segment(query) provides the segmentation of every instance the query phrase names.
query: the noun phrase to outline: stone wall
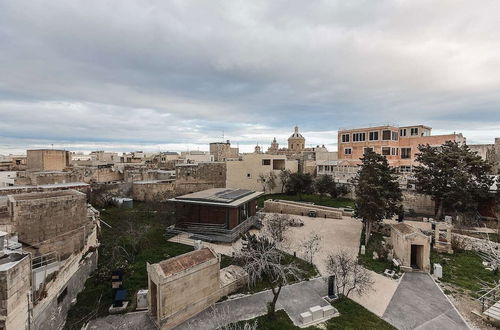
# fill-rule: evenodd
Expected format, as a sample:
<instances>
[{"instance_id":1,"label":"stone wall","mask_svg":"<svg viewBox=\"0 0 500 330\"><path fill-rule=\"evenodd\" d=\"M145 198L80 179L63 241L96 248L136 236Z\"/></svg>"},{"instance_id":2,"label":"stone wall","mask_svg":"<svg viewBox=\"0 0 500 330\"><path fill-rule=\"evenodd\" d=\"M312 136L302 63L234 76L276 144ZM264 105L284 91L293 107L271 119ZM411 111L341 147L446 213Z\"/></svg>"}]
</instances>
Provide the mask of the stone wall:
<instances>
[{"instance_id":1,"label":"stone wall","mask_svg":"<svg viewBox=\"0 0 500 330\"><path fill-rule=\"evenodd\" d=\"M87 216L87 210L86 195L76 191L69 190L63 191L9 195L8 209L11 216L11 222L19 236L19 240L33 248L40 254L57 251L62 259L72 253L81 249L84 245L85 233L91 231L93 226Z\"/></svg>"},{"instance_id":2,"label":"stone wall","mask_svg":"<svg viewBox=\"0 0 500 330\"><path fill-rule=\"evenodd\" d=\"M420 214L424 214L434 216L434 202L429 195L421 194L411 190L402 190L403 198L403 205L406 212L411 209Z\"/></svg>"},{"instance_id":3,"label":"stone wall","mask_svg":"<svg viewBox=\"0 0 500 330\"><path fill-rule=\"evenodd\" d=\"M266 200L264 203L264 212L273 213L279 213L301 215L307 215L310 210L316 211L317 217L326 218L342 219L342 215L350 215L350 212L345 212L340 209L315 205L311 204L278 200Z\"/></svg>"},{"instance_id":4,"label":"stone wall","mask_svg":"<svg viewBox=\"0 0 500 330\"><path fill-rule=\"evenodd\" d=\"M206 162L208 163L188 164L180 165L176 166L176 180L175 185L176 195L181 195L204 190L214 188L222 188L226 187L226 163L220 162Z\"/></svg>"},{"instance_id":5,"label":"stone wall","mask_svg":"<svg viewBox=\"0 0 500 330\"><path fill-rule=\"evenodd\" d=\"M29 298L31 286L31 260L28 254L24 255L14 253L5 257L8 258L20 258L15 265L0 271L0 329L29 329Z\"/></svg>"},{"instance_id":6,"label":"stone wall","mask_svg":"<svg viewBox=\"0 0 500 330\"><path fill-rule=\"evenodd\" d=\"M163 201L167 199L175 196L175 183L162 181L156 182L140 182L134 182L132 186L132 199L139 201L152 202Z\"/></svg>"},{"instance_id":7,"label":"stone wall","mask_svg":"<svg viewBox=\"0 0 500 330\"><path fill-rule=\"evenodd\" d=\"M485 252L490 252L490 244L499 251L500 247L500 243L489 242L485 239L482 239L464 235L455 233L452 233L452 239L457 240L462 247L466 250Z\"/></svg>"},{"instance_id":8,"label":"stone wall","mask_svg":"<svg viewBox=\"0 0 500 330\"><path fill-rule=\"evenodd\" d=\"M59 286L61 287L56 295L44 299L48 300L43 302L43 306L36 307L33 317L33 321L34 329L41 330L45 330L62 329L66 321L66 317L73 301L84 288L85 282L90 275L97 267L97 263L98 255L96 251L90 253L79 262L77 270L70 276L66 283L62 282Z\"/></svg>"}]
</instances>

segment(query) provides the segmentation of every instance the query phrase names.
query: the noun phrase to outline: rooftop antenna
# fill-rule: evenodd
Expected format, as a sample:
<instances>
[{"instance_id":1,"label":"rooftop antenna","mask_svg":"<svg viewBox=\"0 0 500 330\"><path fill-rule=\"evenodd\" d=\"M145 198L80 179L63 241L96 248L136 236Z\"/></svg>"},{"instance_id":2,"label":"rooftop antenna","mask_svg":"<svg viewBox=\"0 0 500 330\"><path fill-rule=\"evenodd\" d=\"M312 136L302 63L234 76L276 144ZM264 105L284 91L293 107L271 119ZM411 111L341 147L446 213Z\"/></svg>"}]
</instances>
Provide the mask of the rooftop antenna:
<instances>
[{"instance_id":1,"label":"rooftop antenna","mask_svg":"<svg viewBox=\"0 0 500 330\"><path fill-rule=\"evenodd\" d=\"M226 142L225 141L224 129L222 132L222 143Z\"/></svg>"}]
</instances>

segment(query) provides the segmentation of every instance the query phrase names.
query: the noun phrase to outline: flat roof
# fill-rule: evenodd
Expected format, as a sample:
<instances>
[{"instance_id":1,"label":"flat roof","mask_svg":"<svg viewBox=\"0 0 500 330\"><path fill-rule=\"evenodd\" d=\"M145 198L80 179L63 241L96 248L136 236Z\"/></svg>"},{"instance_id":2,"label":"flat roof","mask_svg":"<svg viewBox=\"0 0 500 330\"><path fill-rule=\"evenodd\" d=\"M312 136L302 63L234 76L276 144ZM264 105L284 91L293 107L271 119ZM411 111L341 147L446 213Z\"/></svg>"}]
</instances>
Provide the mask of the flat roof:
<instances>
[{"instance_id":1,"label":"flat roof","mask_svg":"<svg viewBox=\"0 0 500 330\"><path fill-rule=\"evenodd\" d=\"M75 190L62 190L58 191L53 191L35 192L9 195L9 198L16 201L34 200L39 199L51 198L55 198L69 196L85 196L85 194Z\"/></svg>"},{"instance_id":2,"label":"flat roof","mask_svg":"<svg viewBox=\"0 0 500 330\"><path fill-rule=\"evenodd\" d=\"M82 182L71 182L69 183L50 184L36 185L16 185L12 186L0 187L0 191L9 190L30 189L38 189L36 188L49 189L53 188L55 189L59 188L78 187L90 186L89 184Z\"/></svg>"},{"instance_id":3,"label":"flat roof","mask_svg":"<svg viewBox=\"0 0 500 330\"><path fill-rule=\"evenodd\" d=\"M174 274L179 273L185 270L213 259L217 259L217 256L213 253L211 249L206 247L199 250L196 250L179 256L162 261L158 264L163 272L164 276L169 276Z\"/></svg>"},{"instance_id":4,"label":"flat roof","mask_svg":"<svg viewBox=\"0 0 500 330\"><path fill-rule=\"evenodd\" d=\"M257 192L245 189L225 188L214 188L172 198L170 201L187 203L200 204L215 205L231 207L236 207L256 198L264 194L263 192Z\"/></svg>"}]
</instances>

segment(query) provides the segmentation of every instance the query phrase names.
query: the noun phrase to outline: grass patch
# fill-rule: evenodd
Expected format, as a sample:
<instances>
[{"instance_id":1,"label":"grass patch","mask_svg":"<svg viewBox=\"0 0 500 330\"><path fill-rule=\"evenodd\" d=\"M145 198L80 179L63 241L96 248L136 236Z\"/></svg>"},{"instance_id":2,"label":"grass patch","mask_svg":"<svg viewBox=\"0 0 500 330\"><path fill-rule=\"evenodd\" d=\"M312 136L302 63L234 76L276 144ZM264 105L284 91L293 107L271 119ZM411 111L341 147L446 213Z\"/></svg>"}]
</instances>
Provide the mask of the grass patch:
<instances>
[{"instance_id":1,"label":"grass patch","mask_svg":"<svg viewBox=\"0 0 500 330\"><path fill-rule=\"evenodd\" d=\"M78 295L77 302L69 311L66 324L66 329L81 329L82 325L90 319L107 315L113 299L111 285L111 271L121 268L124 269L124 287L128 292L127 298L130 302L130 310L135 309L135 297L138 290L148 287L147 279L146 262L155 263L193 250L192 246L169 242L164 234L166 226L172 223L171 211L162 206L134 202L134 209L109 208L101 212L101 219L112 227L111 229L102 223L101 227L98 266L86 282L84 290Z\"/></svg>"},{"instance_id":2,"label":"grass patch","mask_svg":"<svg viewBox=\"0 0 500 330\"><path fill-rule=\"evenodd\" d=\"M327 325L327 329L397 329L365 308L352 300L347 298L343 298L335 301L331 304L340 312L340 316L329 321Z\"/></svg>"},{"instance_id":3,"label":"grass patch","mask_svg":"<svg viewBox=\"0 0 500 330\"><path fill-rule=\"evenodd\" d=\"M431 263L439 263L443 268L443 275L441 281L451 284L460 288L466 289L471 291L471 295L476 298L478 297L477 291L481 289L481 281L492 282L500 280L500 273L486 270L482 263L481 257L473 251L459 251L452 254L438 253L435 251L431 251Z\"/></svg>"},{"instance_id":4,"label":"grass patch","mask_svg":"<svg viewBox=\"0 0 500 330\"><path fill-rule=\"evenodd\" d=\"M318 195L310 194L302 194L299 199L299 195L277 194L270 194L259 197L257 201L257 204L261 209L264 205L264 201L268 199L278 199L291 201L302 202L306 202L313 203L317 205L330 207L341 208L354 208L354 201L350 199L346 198L340 198L334 199L330 197L326 196L322 197Z\"/></svg>"},{"instance_id":5,"label":"grass patch","mask_svg":"<svg viewBox=\"0 0 500 330\"><path fill-rule=\"evenodd\" d=\"M387 260L385 256L383 255L384 247L382 243L384 240L384 236L379 233L373 233L365 249L365 254L363 255L359 254L359 261L364 267L368 269L376 272L382 274L384 273L385 269L392 269L395 267L391 261ZM373 259L373 252L377 252L380 258L381 259ZM361 244L364 244L364 228L363 230Z\"/></svg>"},{"instance_id":6,"label":"grass patch","mask_svg":"<svg viewBox=\"0 0 500 330\"><path fill-rule=\"evenodd\" d=\"M331 304L340 312L340 316L333 318L326 322L326 329L331 330L335 329L350 330L374 329L387 330L397 329L388 323L355 302L347 298L343 298L335 301ZM258 329L267 330L296 330L302 328L295 326L288 316L285 311L281 310L276 312L274 319L270 319L265 315L256 318L249 321L243 321L238 324L243 324L246 322L252 322L257 321ZM316 327L307 327L308 330L319 329Z\"/></svg>"}]
</instances>

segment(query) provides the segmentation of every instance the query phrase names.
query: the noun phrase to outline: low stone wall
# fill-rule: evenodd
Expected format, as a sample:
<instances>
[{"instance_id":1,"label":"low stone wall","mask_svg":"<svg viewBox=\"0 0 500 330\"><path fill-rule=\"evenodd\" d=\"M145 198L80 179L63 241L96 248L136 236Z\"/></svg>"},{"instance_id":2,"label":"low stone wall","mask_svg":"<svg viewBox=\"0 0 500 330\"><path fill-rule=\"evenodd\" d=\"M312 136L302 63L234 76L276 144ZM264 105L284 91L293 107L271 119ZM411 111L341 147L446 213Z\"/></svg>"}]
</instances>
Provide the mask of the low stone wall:
<instances>
[{"instance_id":1,"label":"low stone wall","mask_svg":"<svg viewBox=\"0 0 500 330\"><path fill-rule=\"evenodd\" d=\"M316 211L316 217L327 218L342 219L343 215L349 216L351 212L346 212L340 209L304 203L287 201L281 200L266 200L264 203L264 212L273 213L279 213L301 215L307 215L310 210Z\"/></svg>"},{"instance_id":2,"label":"low stone wall","mask_svg":"<svg viewBox=\"0 0 500 330\"><path fill-rule=\"evenodd\" d=\"M490 251L490 245L491 243L495 249L500 249L500 243L489 242L485 239L481 239L456 233L452 233L452 239L460 241L460 245L466 250L475 251L486 252Z\"/></svg>"},{"instance_id":3,"label":"low stone wall","mask_svg":"<svg viewBox=\"0 0 500 330\"><path fill-rule=\"evenodd\" d=\"M220 280L221 286L220 293L220 297L224 297L236 291L248 283L248 274L242 267L234 265L229 266L224 268L220 270Z\"/></svg>"}]
</instances>

